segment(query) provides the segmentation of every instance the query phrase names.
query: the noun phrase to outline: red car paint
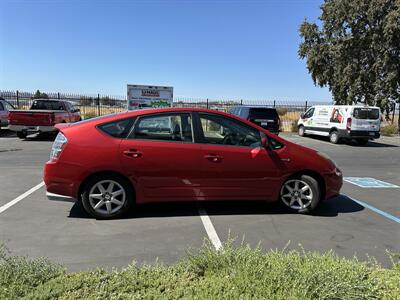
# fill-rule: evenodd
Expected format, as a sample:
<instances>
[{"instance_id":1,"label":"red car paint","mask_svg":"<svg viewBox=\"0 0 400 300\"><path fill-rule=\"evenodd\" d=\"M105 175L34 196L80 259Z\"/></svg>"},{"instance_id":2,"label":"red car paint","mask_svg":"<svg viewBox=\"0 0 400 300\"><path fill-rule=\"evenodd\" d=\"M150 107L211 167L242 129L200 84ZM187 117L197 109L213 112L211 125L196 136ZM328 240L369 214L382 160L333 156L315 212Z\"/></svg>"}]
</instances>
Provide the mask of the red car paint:
<instances>
[{"instance_id":1,"label":"red car paint","mask_svg":"<svg viewBox=\"0 0 400 300\"><path fill-rule=\"evenodd\" d=\"M342 175L332 161L320 155L314 150L287 141L250 122L229 114L212 110L192 108L165 108L140 110L122 113L73 124L61 124L55 126L69 139L58 159L48 161L44 168L44 179L48 192L64 195L79 199L80 188L85 179L98 172L115 172L129 179L136 193L136 203L171 201L222 200L249 200L278 201L281 187L288 177L297 173L312 174L321 180L323 198L327 199L338 195L342 184ZM269 140L273 139L284 146L277 151L260 147L254 148L247 147L219 145L191 142L176 142L156 140L124 139L110 137L96 126L115 120L167 112L206 113L233 119L252 127L265 134Z\"/></svg>"}]
</instances>

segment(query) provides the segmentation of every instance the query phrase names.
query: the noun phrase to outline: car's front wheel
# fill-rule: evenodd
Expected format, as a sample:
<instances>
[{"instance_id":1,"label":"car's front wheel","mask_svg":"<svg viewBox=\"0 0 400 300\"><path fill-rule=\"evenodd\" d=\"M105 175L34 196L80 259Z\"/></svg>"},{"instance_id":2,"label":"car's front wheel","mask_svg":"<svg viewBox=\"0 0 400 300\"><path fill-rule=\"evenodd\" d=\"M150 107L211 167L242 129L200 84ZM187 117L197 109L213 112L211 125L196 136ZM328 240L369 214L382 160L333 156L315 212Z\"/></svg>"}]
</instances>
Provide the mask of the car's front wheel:
<instances>
[{"instance_id":1,"label":"car's front wheel","mask_svg":"<svg viewBox=\"0 0 400 300\"><path fill-rule=\"evenodd\" d=\"M127 213L131 207L134 200L133 192L129 182L122 177L111 174L105 174L91 178L84 186L82 194L82 203L85 210L91 215L98 219L111 219L120 217Z\"/></svg>"},{"instance_id":2,"label":"car's front wheel","mask_svg":"<svg viewBox=\"0 0 400 300\"><path fill-rule=\"evenodd\" d=\"M305 127L302 125L301 124L298 128L298 135L302 137L305 136Z\"/></svg>"},{"instance_id":3,"label":"car's front wheel","mask_svg":"<svg viewBox=\"0 0 400 300\"><path fill-rule=\"evenodd\" d=\"M289 208L294 211L301 213L308 213L312 211L318 205L320 198L321 192L317 181L312 177L307 175L303 175L294 178L288 179L283 185L281 189L280 196L281 201Z\"/></svg>"}]
</instances>

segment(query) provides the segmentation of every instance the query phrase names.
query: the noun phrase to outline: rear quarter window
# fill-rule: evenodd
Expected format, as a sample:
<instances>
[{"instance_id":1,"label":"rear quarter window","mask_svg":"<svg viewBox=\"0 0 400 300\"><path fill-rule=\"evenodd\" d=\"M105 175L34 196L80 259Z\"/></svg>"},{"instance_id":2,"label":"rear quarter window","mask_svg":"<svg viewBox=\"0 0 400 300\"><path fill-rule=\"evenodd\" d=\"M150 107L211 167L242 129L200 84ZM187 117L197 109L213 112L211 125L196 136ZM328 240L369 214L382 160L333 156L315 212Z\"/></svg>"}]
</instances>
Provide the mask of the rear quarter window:
<instances>
[{"instance_id":1,"label":"rear quarter window","mask_svg":"<svg viewBox=\"0 0 400 300\"><path fill-rule=\"evenodd\" d=\"M97 125L97 128L108 135L113 137L116 138L126 138L130 131L135 121L135 118L128 118L126 119L118 120Z\"/></svg>"}]
</instances>

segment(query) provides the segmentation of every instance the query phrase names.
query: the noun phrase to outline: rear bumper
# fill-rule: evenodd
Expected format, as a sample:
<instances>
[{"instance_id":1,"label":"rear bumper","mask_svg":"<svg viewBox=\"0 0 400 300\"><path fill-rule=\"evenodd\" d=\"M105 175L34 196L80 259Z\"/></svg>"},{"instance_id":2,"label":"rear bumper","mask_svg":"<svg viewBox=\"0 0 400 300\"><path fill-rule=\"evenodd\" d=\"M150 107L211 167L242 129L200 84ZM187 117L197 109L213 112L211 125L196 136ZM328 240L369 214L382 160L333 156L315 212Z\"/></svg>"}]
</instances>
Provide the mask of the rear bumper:
<instances>
[{"instance_id":1,"label":"rear bumper","mask_svg":"<svg viewBox=\"0 0 400 300\"><path fill-rule=\"evenodd\" d=\"M78 199L78 193L80 181L81 176L83 176L83 171L81 167L73 164L56 162L48 161L44 167L44 172L43 179L45 183L47 192L54 194L70 197L74 199ZM75 201L73 200L67 200L70 201Z\"/></svg>"},{"instance_id":2,"label":"rear bumper","mask_svg":"<svg viewBox=\"0 0 400 300\"><path fill-rule=\"evenodd\" d=\"M56 128L53 126L41 126L31 125L33 126L25 125L9 125L9 130L17 132L24 132L22 131L29 132L52 132L56 131Z\"/></svg>"},{"instance_id":3,"label":"rear bumper","mask_svg":"<svg viewBox=\"0 0 400 300\"><path fill-rule=\"evenodd\" d=\"M342 138L353 138L372 139L376 139L380 138L380 132L378 131L372 131L352 130L349 131L345 130L340 130L339 132L339 136Z\"/></svg>"}]
</instances>

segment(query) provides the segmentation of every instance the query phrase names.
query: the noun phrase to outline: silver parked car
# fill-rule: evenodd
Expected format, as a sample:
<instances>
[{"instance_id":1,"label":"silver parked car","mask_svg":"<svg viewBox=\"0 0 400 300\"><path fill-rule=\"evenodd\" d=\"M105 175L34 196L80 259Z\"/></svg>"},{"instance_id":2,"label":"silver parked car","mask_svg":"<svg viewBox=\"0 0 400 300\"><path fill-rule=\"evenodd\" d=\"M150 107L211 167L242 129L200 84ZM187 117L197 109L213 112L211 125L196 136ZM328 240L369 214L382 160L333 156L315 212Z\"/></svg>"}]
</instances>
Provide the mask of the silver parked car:
<instances>
[{"instance_id":1,"label":"silver parked car","mask_svg":"<svg viewBox=\"0 0 400 300\"><path fill-rule=\"evenodd\" d=\"M9 111L16 109L8 102L3 98L0 97L0 128L9 126L8 125L8 117Z\"/></svg>"}]
</instances>

